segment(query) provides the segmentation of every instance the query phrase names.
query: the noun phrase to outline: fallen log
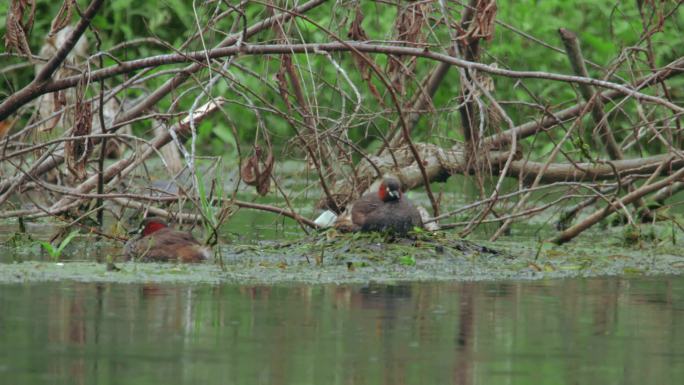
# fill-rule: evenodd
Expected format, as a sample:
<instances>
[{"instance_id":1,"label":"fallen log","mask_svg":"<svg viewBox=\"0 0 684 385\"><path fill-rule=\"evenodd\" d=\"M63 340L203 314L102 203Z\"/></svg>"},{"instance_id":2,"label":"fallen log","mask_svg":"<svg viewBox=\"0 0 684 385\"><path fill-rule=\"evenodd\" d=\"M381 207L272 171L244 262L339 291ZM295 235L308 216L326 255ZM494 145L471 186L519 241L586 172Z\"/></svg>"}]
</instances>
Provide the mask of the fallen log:
<instances>
[{"instance_id":1,"label":"fallen log","mask_svg":"<svg viewBox=\"0 0 684 385\"><path fill-rule=\"evenodd\" d=\"M601 160L594 162L570 163L551 163L544 171L544 163L519 159L521 154L515 154L507 173L510 177L521 178L526 182L531 182L542 172L541 181L547 183L563 181L581 182L586 181L613 180L623 178L629 175L650 174L663 164L661 175L668 175L684 167L684 158L675 154L662 154L649 157L618 160ZM386 174L391 174L399 178L405 191L421 186L423 182L422 175L408 148L404 147L381 156L370 156L361 161L355 172L354 180L345 180L337 183L338 187L333 195L340 208L354 200L369 188L375 180ZM431 182L445 181L449 176L456 174L472 174L476 168L487 169L491 175L497 175L510 154L506 151L491 151L483 156L484 161L480 164L468 164L462 145L444 149L434 144L414 143L421 154L426 171ZM330 207L325 199L317 206Z\"/></svg>"}]
</instances>

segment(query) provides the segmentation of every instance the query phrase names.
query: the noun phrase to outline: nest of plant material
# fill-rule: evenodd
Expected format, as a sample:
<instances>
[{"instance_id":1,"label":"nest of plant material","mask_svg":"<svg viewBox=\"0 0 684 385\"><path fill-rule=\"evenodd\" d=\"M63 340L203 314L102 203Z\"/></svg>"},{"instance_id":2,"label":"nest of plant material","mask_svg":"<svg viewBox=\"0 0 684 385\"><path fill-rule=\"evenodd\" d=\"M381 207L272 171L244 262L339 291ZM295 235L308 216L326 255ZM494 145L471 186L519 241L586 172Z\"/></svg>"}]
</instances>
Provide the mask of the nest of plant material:
<instances>
[{"instance_id":1,"label":"nest of plant material","mask_svg":"<svg viewBox=\"0 0 684 385\"><path fill-rule=\"evenodd\" d=\"M311 264L322 265L339 265L350 264L354 266L378 263L396 263L408 265L417 263L421 260L438 258L456 258L477 255L503 256L502 252L488 246L442 233L432 233L421 231L411 233L405 237L401 237L388 233L341 233L335 230L328 231L293 241L259 245L260 252L268 255L273 253L281 255L288 260L299 256Z\"/></svg>"}]
</instances>

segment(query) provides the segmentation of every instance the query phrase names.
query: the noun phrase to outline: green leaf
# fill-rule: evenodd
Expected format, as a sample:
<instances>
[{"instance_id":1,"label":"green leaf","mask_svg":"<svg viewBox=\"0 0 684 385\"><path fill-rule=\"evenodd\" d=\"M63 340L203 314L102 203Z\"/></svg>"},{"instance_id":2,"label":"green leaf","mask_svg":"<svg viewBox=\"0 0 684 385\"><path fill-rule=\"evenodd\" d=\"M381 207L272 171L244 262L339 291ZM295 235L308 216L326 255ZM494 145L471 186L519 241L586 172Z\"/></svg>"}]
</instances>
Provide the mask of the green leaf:
<instances>
[{"instance_id":1,"label":"green leaf","mask_svg":"<svg viewBox=\"0 0 684 385\"><path fill-rule=\"evenodd\" d=\"M58 247L56 247L49 242L45 241L40 242L41 247L49 254L52 260L59 260L63 251L66 247L79 232L78 230L73 230L61 241Z\"/></svg>"},{"instance_id":2,"label":"green leaf","mask_svg":"<svg viewBox=\"0 0 684 385\"><path fill-rule=\"evenodd\" d=\"M59 257L64 249L79 232L78 230L72 230L60 243L60 244L57 250L58 255L57 256Z\"/></svg>"},{"instance_id":3,"label":"green leaf","mask_svg":"<svg viewBox=\"0 0 684 385\"><path fill-rule=\"evenodd\" d=\"M112 10L117 11L122 11L129 8L132 4L132 0L115 0L110 5Z\"/></svg>"},{"instance_id":4,"label":"green leaf","mask_svg":"<svg viewBox=\"0 0 684 385\"><path fill-rule=\"evenodd\" d=\"M236 142L233 133L227 125L220 124L213 127L213 133L225 143L236 147Z\"/></svg>"},{"instance_id":5,"label":"green leaf","mask_svg":"<svg viewBox=\"0 0 684 385\"><path fill-rule=\"evenodd\" d=\"M416 261L414 257L406 255L407 256L403 256L398 259L399 264L406 266L414 266L416 265Z\"/></svg>"},{"instance_id":6,"label":"green leaf","mask_svg":"<svg viewBox=\"0 0 684 385\"><path fill-rule=\"evenodd\" d=\"M417 234L421 234L425 232L424 228L418 226L414 226L412 230L413 233Z\"/></svg>"},{"instance_id":7,"label":"green leaf","mask_svg":"<svg viewBox=\"0 0 684 385\"><path fill-rule=\"evenodd\" d=\"M43 249L49 254L52 259L54 259L58 258L57 251L50 242L42 241L40 243Z\"/></svg>"},{"instance_id":8,"label":"green leaf","mask_svg":"<svg viewBox=\"0 0 684 385\"><path fill-rule=\"evenodd\" d=\"M210 225L215 226L219 220L216 217L216 211L212 205L207 195L206 188L204 184L205 179L203 175L200 171L197 171L198 181L198 190L200 201L201 210L203 213L206 220ZM205 230L210 231L211 229L209 225L205 223Z\"/></svg>"}]
</instances>

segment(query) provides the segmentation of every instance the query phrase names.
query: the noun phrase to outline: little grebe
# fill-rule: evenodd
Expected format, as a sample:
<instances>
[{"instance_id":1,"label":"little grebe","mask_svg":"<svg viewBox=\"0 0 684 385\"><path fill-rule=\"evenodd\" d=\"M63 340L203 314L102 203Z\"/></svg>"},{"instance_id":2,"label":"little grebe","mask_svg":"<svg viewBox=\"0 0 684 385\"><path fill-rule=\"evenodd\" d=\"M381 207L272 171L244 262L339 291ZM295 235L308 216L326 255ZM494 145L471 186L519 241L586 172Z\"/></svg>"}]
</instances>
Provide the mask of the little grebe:
<instances>
[{"instance_id":1,"label":"little grebe","mask_svg":"<svg viewBox=\"0 0 684 385\"><path fill-rule=\"evenodd\" d=\"M189 232L179 231L172 228L164 221L158 218L146 218L141 225L141 233L129 240L125 246L125 251L126 259L131 259L149 262L184 262L189 263L196 262L200 262L209 258L211 254L208 248L201 245Z\"/></svg>"},{"instance_id":2,"label":"little grebe","mask_svg":"<svg viewBox=\"0 0 684 385\"><path fill-rule=\"evenodd\" d=\"M351 212L351 217L354 231L389 231L398 233L404 235L415 226L422 227L422 222L421 217L417 209L408 198L403 197L400 181L392 177L386 177L380 185L377 193L366 193L353 204Z\"/></svg>"}]
</instances>

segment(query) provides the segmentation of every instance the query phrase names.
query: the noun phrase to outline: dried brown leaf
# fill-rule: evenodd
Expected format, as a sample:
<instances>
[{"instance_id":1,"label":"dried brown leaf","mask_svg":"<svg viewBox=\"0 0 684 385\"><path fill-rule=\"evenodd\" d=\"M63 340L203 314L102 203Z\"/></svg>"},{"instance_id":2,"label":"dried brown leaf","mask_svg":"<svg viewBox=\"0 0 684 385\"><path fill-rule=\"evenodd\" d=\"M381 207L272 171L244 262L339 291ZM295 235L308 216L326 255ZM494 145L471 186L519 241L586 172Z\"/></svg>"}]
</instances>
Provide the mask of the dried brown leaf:
<instances>
[{"instance_id":1,"label":"dried brown leaf","mask_svg":"<svg viewBox=\"0 0 684 385\"><path fill-rule=\"evenodd\" d=\"M50 37L55 35L61 30L70 24L75 4L75 0L64 0L63 4L55 17L52 22L50 31L48 36Z\"/></svg>"},{"instance_id":2,"label":"dried brown leaf","mask_svg":"<svg viewBox=\"0 0 684 385\"><path fill-rule=\"evenodd\" d=\"M6 21L5 44L7 51L14 51L22 54L31 55L31 51L28 42L28 35L34 22L36 5L34 0L12 0L7 13ZM28 20L24 21L25 17Z\"/></svg>"},{"instance_id":3,"label":"dried brown leaf","mask_svg":"<svg viewBox=\"0 0 684 385\"><path fill-rule=\"evenodd\" d=\"M79 180L83 180L87 176L86 167L89 155L92 151L92 141L89 139L68 140L65 145L65 156L68 170ZM92 119L93 115L92 108L92 103L86 101L82 95L76 101L74 116L75 123L72 133L72 137L76 137L90 135L92 128Z\"/></svg>"},{"instance_id":4,"label":"dried brown leaf","mask_svg":"<svg viewBox=\"0 0 684 385\"><path fill-rule=\"evenodd\" d=\"M458 39L462 41L467 45L476 40L483 39L490 41L493 37L497 7L495 0L480 0L477 4L474 19L473 21L465 31L459 28L459 34Z\"/></svg>"},{"instance_id":5,"label":"dried brown leaf","mask_svg":"<svg viewBox=\"0 0 684 385\"><path fill-rule=\"evenodd\" d=\"M266 157L265 161L261 162L262 155L262 151L259 146L255 146L254 154L243 162L241 169L241 179L247 184L256 187L259 194L263 196L269 192L271 175L273 170L274 162L274 158L270 149Z\"/></svg>"},{"instance_id":6,"label":"dried brown leaf","mask_svg":"<svg viewBox=\"0 0 684 385\"><path fill-rule=\"evenodd\" d=\"M425 42L425 38L422 33L422 29L425 23L427 8L428 5L421 2L416 2L405 6L400 11L395 22L396 40L406 42L410 46L415 46ZM406 79L412 76L415 63L414 57L406 60L401 56L397 55L390 55L388 63L387 71L391 78L393 87L399 92L403 92Z\"/></svg>"},{"instance_id":7,"label":"dried brown leaf","mask_svg":"<svg viewBox=\"0 0 684 385\"><path fill-rule=\"evenodd\" d=\"M241 179L247 184L252 186L256 185L257 178L256 173L258 169L258 157L255 155L253 155L247 159L242 163L241 170Z\"/></svg>"},{"instance_id":8,"label":"dried brown leaf","mask_svg":"<svg viewBox=\"0 0 684 385\"><path fill-rule=\"evenodd\" d=\"M281 65L276 75L276 79L278 87L279 92L283 100L286 105L287 110L290 112L292 111L292 107L289 100L290 94L288 86L287 77L287 70L286 63L283 61L287 60L288 55L282 55Z\"/></svg>"},{"instance_id":9,"label":"dried brown leaf","mask_svg":"<svg viewBox=\"0 0 684 385\"><path fill-rule=\"evenodd\" d=\"M355 17L351 24L348 32L348 36L351 40L362 41L367 41L368 37L366 33L361 24L364 18L363 14L361 11L360 7L357 7Z\"/></svg>"},{"instance_id":10,"label":"dried brown leaf","mask_svg":"<svg viewBox=\"0 0 684 385\"><path fill-rule=\"evenodd\" d=\"M40 103L50 103L52 100L52 113L60 112L53 117L52 117L39 127L38 132L50 132L59 124L63 114L62 109L67 104L66 99L65 91L58 91L53 93L52 93L45 96L44 99L41 99Z\"/></svg>"},{"instance_id":11,"label":"dried brown leaf","mask_svg":"<svg viewBox=\"0 0 684 385\"><path fill-rule=\"evenodd\" d=\"M497 7L495 0L491 0L487 1L479 1L476 18L479 32L478 37L482 38L489 41L493 40L495 22Z\"/></svg>"},{"instance_id":12,"label":"dried brown leaf","mask_svg":"<svg viewBox=\"0 0 684 385\"><path fill-rule=\"evenodd\" d=\"M270 186L270 180L274 164L274 159L272 153L269 153L265 162L264 168L261 173L257 179L258 184L257 185L257 191L261 196L265 196L269 192Z\"/></svg>"},{"instance_id":13,"label":"dried brown leaf","mask_svg":"<svg viewBox=\"0 0 684 385\"><path fill-rule=\"evenodd\" d=\"M14 120L10 121L8 118L8 120L0 121L0 139L4 138L9 132L11 128L16 120Z\"/></svg>"}]
</instances>

